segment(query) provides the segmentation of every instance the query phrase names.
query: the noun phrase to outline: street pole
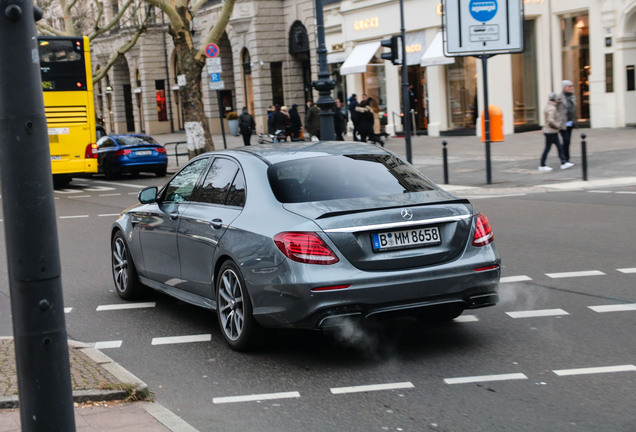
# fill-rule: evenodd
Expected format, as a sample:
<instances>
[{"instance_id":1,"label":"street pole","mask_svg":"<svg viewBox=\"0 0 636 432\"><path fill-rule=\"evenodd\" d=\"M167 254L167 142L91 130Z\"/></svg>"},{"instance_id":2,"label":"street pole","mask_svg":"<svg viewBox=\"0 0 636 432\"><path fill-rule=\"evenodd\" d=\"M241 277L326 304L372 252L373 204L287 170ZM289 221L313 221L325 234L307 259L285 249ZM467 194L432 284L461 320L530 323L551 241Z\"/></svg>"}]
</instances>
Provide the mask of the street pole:
<instances>
[{"instance_id":1,"label":"street pole","mask_svg":"<svg viewBox=\"0 0 636 432\"><path fill-rule=\"evenodd\" d=\"M402 53L402 85L403 107L403 115L406 150L406 157L408 162L412 163L411 129L410 104L408 76L408 67L406 59L405 27L403 0L400 0L401 29Z\"/></svg>"},{"instance_id":2,"label":"street pole","mask_svg":"<svg viewBox=\"0 0 636 432\"><path fill-rule=\"evenodd\" d=\"M325 45L324 22L322 0L315 0L318 46L317 50L318 58L318 80L312 82L312 86L319 92L319 97L316 103L320 109L320 122L321 140L325 141L330 140L335 140L335 132L334 117L335 101L330 92L335 88L336 82L330 78L327 62L327 51Z\"/></svg>"},{"instance_id":3,"label":"street pole","mask_svg":"<svg viewBox=\"0 0 636 432\"><path fill-rule=\"evenodd\" d=\"M491 134L489 108L488 87L487 64L487 60L493 55L487 54L483 54L479 56L482 63L483 87L484 89L484 131L483 131L485 138L486 164L486 168L487 184L492 184L491 155Z\"/></svg>"},{"instance_id":4,"label":"street pole","mask_svg":"<svg viewBox=\"0 0 636 432\"><path fill-rule=\"evenodd\" d=\"M47 125L44 108L35 23L42 15L41 11L33 6L32 0L3 0L0 9L0 83L0 176L9 280L19 392L21 428L23 432L75 431L69 356L62 295L61 272Z\"/></svg>"}]
</instances>

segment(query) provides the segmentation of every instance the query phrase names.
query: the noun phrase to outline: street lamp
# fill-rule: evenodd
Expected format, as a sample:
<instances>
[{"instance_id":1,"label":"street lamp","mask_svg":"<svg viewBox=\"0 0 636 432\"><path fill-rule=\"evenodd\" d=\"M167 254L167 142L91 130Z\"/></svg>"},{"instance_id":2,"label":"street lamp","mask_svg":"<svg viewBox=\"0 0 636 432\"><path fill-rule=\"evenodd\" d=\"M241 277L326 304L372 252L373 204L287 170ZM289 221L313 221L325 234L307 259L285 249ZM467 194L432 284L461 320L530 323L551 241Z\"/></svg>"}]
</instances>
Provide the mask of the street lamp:
<instances>
[{"instance_id":1,"label":"street lamp","mask_svg":"<svg viewBox=\"0 0 636 432\"><path fill-rule=\"evenodd\" d=\"M322 0L315 0L318 46L317 50L318 58L318 80L312 82L312 87L318 91L319 97L316 103L320 109L320 136L321 140L335 140L334 111L335 102L330 92L335 88L336 82L331 80L327 64L327 51L325 45L324 24Z\"/></svg>"}]
</instances>

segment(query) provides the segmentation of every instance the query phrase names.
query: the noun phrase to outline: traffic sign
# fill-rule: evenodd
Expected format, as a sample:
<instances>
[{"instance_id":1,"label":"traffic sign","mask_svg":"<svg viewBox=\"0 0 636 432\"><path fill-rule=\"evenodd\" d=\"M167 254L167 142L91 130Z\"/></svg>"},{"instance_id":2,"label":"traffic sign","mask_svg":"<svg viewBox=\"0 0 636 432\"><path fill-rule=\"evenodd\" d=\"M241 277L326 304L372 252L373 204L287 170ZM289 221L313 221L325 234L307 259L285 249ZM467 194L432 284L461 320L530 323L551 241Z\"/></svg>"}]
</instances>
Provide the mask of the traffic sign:
<instances>
[{"instance_id":1,"label":"traffic sign","mask_svg":"<svg viewBox=\"0 0 636 432\"><path fill-rule=\"evenodd\" d=\"M522 52L524 48L523 41L523 21L524 17L523 0L443 0L443 18L444 52L446 56L463 56Z\"/></svg>"},{"instance_id":2,"label":"traffic sign","mask_svg":"<svg viewBox=\"0 0 636 432\"><path fill-rule=\"evenodd\" d=\"M207 58L206 60L207 72L210 73L218 73L222 72L222 65L220 56L215 58Z\"/></svg>"},{"instance_id":3,"label":"traffic sign","mask_svg":"<svg viewBox=\"0 0 636 432\"><path fill-rule=\"evenodd\" d=\"M211 82L217 82L221 81L221 74L219 73L212 73L210 74L211 80Z\"/></svg>"},{"instance_id":4,"label":"traffic sign","mask_svg":"<svg viewBox=\"0 0 636 432\"><path fill-rule=\"evenodd\" d=\"M209 89L212 90L225 90L224 81L220 80L221 81L211 81L209 84Z\"/></svg>"},{"instance_id":5,"label":"traffic sign","mask_svg":"<svg viewBox=\"0 0 636 432\"><path fill-rule=\"evenodd\" d=\"M220 51L219 46L213 43L211 43L206 46L205 52L206 56L210 58L214 58L220 55Z\"/></svg>"}]
</instances>

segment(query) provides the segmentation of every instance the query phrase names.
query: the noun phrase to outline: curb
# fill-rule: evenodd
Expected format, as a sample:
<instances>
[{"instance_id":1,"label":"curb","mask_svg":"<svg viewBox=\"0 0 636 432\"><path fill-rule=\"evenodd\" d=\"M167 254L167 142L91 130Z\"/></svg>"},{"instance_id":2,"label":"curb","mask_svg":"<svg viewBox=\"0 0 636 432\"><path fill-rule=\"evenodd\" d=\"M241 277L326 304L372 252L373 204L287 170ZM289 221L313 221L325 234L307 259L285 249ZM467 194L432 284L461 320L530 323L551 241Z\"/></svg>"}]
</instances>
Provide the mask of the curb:
<instances>
[{"instance_id":1,"label":"curb","mask_svg":"<svg viewBox=\"0 0 636 432\"><path fill-rule=\"evenodd\" d=\"M92 361L115 377L120 383L131 387L140 400L148 399L149 391L147 384L115 362L92 345L76 341L68 340L68 345L69 349L78 349ZM130 397L129 391L123 389L113 390L89 389L91 390L73 390L72 396L75 403L81 403L95 401L106 401L125 400ZM11 396L0 396L0 409L10 409L19 407L19 395Z\"/></svg>"}]
</instances>

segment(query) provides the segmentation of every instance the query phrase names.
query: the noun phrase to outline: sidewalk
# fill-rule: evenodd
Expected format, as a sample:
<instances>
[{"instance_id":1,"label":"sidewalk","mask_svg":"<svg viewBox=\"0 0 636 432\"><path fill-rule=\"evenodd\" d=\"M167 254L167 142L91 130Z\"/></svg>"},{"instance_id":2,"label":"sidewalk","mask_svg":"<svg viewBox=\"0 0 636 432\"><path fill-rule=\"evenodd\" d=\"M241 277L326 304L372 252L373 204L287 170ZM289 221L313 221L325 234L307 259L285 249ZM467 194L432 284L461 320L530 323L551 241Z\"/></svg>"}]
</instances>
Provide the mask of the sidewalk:
<instances>
[{"instance_id":1,"label":"sidewalk","mask_svg":"<svg viewBox=\"0 0 636 432\"><path fill-rule=\"evenodd\" d=\"M69 355L76 427L77 431L160 432L198 432L180 418L159 404L148 401L149 391L147 385L99 351L86 344L69 341ZM20 432L20 416L18 406L18 390L13 338L2 338L0 342L0 432Z\"/></svg>"},{"instance_id":2,"label":"sidewalk","mask_svg":"<svg viewBox=\"0 0 636 432\"><path fill-rule=\"evenodd\" d=\"M434 181L446 189L465 197L500 195L514 193L537 193L550 191L587 189L608 185L613 186L636 185L636 128L614 128L610 129L574 129L570 148L571 160L576 166L561 171L556 149L552 149L546 161L554 170L549 172L538 172L540 157L544 147L544 137L541 131L526 132L505 136L504 141L491 143L490 149L491 183L487 182L486 147L477 136L451 136L443 137L411 136L412 163ZM188 161L187 155L174 156L177 145L167 144L169 160L168 172L174 173ZM386 142L386 148L406 158L406 143L404 137L390 137ZM160 143L185 142L187 138L183 132L154 136ZM586 134L587 181L583 181L582 148L582 134ZM226 135L225 142L227 148L242 147L242 137ZM448 184L444 184L443 145L445 140L448 157ZM222 135L213 136L216 149L224 149ZM187 153L186 143L178 145L179 153ZM258 145L255 135L252 139L252 145Z\"/></svg>"}]
</instances>

